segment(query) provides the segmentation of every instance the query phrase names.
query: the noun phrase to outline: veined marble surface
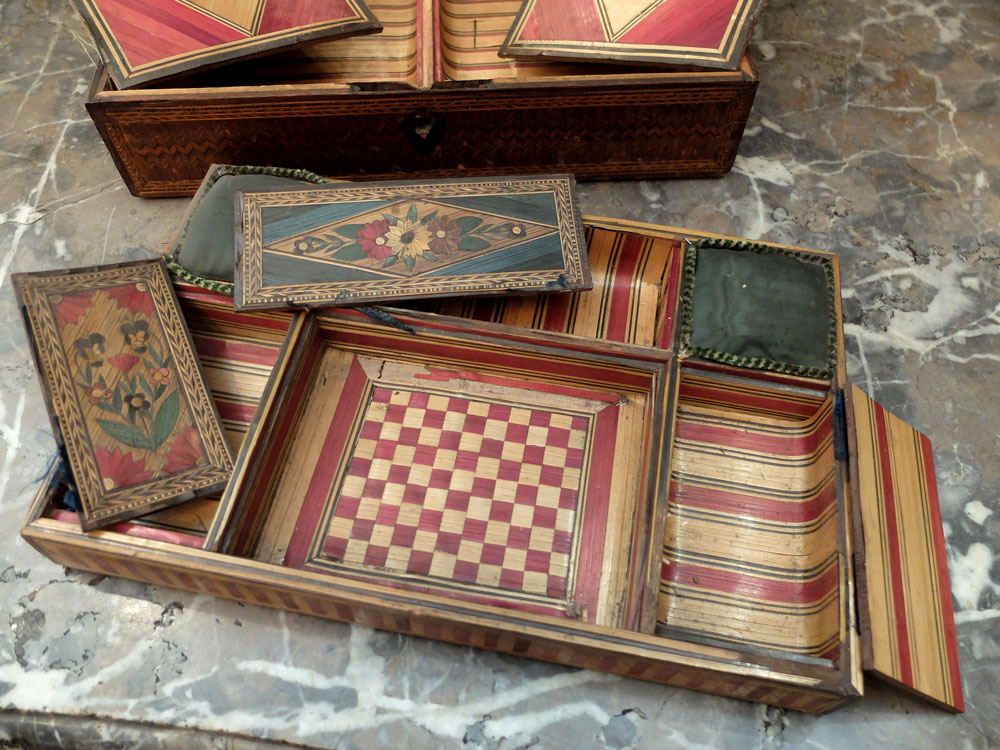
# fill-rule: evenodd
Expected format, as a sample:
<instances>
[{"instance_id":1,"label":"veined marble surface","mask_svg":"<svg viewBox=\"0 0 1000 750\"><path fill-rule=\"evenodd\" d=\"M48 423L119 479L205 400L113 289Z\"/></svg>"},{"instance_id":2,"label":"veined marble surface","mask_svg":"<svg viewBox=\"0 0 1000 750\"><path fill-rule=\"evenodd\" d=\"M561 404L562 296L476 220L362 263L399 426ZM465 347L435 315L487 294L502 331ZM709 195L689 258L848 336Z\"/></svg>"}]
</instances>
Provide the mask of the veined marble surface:
<instances>
[{"instance_id":1,"label":"veined marble surface","mask_svg":"<svg viewBox=\"0 0 1000 750\"><path fill-rule=\"evenodd\" d=\"M0 0L0 169L0 314L7 323L0 347L0 742L88 747L255 747L271 740L326 748L399 747L538 748L883 747L983 748L1000 746L1000 216L1000 9L996 0L899 0L895 2L771 0L752 38L762 84L733 173L720 180L588 184L580 189L586 212L838 251L841 255L850 376L883 403L934 441L968 712L954 717L869 679L864 700L819 718L742 702L423 640L63 569L38 554L17 536L40 479L54 456L54 444L9 282L9 273L144 258L163 250L185 207L185 200L145 201L129 196L83 107L96 56L82 23L63 0Z\"/></svg>"}]
</instances>

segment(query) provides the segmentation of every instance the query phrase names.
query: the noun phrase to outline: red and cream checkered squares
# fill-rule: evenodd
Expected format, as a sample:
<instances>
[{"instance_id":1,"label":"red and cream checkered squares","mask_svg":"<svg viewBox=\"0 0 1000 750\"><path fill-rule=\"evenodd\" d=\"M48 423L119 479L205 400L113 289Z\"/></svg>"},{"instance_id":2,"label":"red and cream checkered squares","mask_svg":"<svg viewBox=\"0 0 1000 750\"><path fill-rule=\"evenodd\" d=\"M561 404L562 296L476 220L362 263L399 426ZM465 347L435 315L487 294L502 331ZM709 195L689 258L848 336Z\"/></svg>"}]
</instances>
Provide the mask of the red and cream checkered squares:
<instances>
[{"instance_id":1,"label":"red and cream checkered squares","mask_svg":"<svg viewBox=\"0 0 1000 750\"><path fill-rule=\"evenodd\" d=\"M324 558L557 598L566 597L588 427L586 417L415 391L375 388L323 545Z\"/></svg>"}]
</instances>

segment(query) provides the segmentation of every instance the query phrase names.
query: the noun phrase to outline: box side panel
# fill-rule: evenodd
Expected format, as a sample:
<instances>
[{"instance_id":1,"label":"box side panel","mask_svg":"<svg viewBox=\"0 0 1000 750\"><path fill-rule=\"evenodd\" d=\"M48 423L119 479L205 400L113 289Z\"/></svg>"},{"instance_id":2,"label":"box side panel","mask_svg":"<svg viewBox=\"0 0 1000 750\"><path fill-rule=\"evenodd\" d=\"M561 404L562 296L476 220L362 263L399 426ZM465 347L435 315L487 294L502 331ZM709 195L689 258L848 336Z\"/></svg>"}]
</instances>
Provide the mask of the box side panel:
<instances>
[{"instance_id":1,"label":"box side panel","mask_svg":"<svg viewBox=\"0 0 1000 750\"><path fill-rule=\"evenodd\" d=\"M588 85L529 87L491 86L472 89L411 92L348 92L297 87L286 93L228 97L225 89L183 90L144 98L139 92L99 93L88 104L89 111L132 193L148 198L193 194L212 163L255 164L309 169L322 175L350 179L387 179L418 175L434 177L571 172L579 179L606 179L722 176L733 163L757 86L755 78L725 82L672 82L644 85Z\"/></svg>"},{"instance_id":2,"label":"box side panel","mask_svg":"<svg viewBox=\"0 0 1000 750\"><path fill-rule=\"evenodd\" d=\"M853 424L851 454L863 534L864 560L857 566L859 602L862 610L862 638L867 640L864 651L866 669L951 711L964 711L951 592L930 441L851 384L846 390Z\"/></svg>"},{"instance_id":3,"label":"box side panel","mask_svg":"<svg viewBox=\"0 0 1000 750\"><path fill-rule=\"evenodd\" d=\"M781 682L678 663L662 653L626 645L601 645L593 638L539 634L540 628L490 627L482 617L460 619L422 607L403 607L371 598L366 602L353 601L344 595L291 581L254 579L254 570L242 570L239 561L218 565L172 553L143 553L122 545L53 530L43 522L27 526L21 533L34 547L59 564L100 573L347 622L583 668L603 671L663 684L775 705L811 713L825 713L850 700L849 696L786 684Z\"/></svg>"}]
</instances>

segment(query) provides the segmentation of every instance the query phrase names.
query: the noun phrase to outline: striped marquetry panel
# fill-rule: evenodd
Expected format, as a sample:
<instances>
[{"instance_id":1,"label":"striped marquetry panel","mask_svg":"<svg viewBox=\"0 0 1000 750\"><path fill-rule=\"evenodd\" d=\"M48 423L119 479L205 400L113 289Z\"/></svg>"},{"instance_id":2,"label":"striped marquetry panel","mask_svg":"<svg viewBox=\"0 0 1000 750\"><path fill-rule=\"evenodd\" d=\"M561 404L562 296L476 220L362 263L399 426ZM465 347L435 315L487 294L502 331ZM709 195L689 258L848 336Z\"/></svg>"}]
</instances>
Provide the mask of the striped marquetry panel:
<instances>
[{"instance_id":1,"label":"striped marquetry panel","mask_svg":"<svg viewBox=\"0 0 1000 750\"><path fill-rule=\"evenodd\" d=\"M31 543L56 562L75 568L336 620L587 669L609 672L647 681L774 705L810 713L826 713L849 700L846 695L784 683L764 677L735 674L731 668L716 671L674 660L666 653L644 647L642 641L621 646L614 641L603 643L599 636L571 638L565 640L538 627L486 626L482 617L450 615L425 606L403 610L404 605L369 597L366 603L351 600L350 594L338 594L282 576L268 582L252 580L259 572L243 565L238 559L214 569L201 558L188 558L173 551L157 554L154 562L89 539L67 541L66 535L35 528L28 533Z\"/></svg>"},{"instance_id":2,"label":"striped marquetry panel","mask_svg":"<svg viewBox=\"0 0 1000 750\"><path fill-rule=\"evenodd\" d=\"M205 375L206 382L214 399L231 445L238 451L246 434L292 319L292 314L283 312L237 313L232 310L232 297L184 284L176 284L178 297Z\"/></svg>"},{"instance_id":3,"label":"striped marquetry panel","mask_svg":"<svg viewBox=\"0 0 1000 750\"><path fill-rule=\"evenodd\" d=\"M778 391L686 374L682 378L676 423L658 621L667 632L684 631L737 644L793 654L832 658L838 650L841 633L837 506L835 494L832 398Z\"/></svg>"},{"instance_id":4,"label":"striped marquetry panel","mask_svg":"<svg viewBox=\"0 0 1000 750\"><path fill-rule=\"evenodd\" d=\"M681 242L675 240L589 227L586 236L593 288L588 291L563 294L419 303L420 309L479 320L647 346L669 348L673 340L674 315L682 254Z\"/></svg>"},{"instance_id":5,"label":"striped marquetry panel","mask_svg":"<svg viewBox=\"0 0 1000 750\"><path fill-rule=\"evenodd\" d=\"M310 40L325 39L378 30L378 21L362 0L325 0L321 3L298 0L75 0L75 5L88 26L117 86L124 89L283 47L292 47Z\"/></svg>"},{"instance_id":6,"label":"striped marquetry panel","mask_svg":"<svg viewBox=\"0 0 1000 750\"><path fill-rule=\"evenodd\" d=\"M440 48L438 78L445 77L452 80L475 80L513 78L526 79L585 74L593 75L607 71L605 66L586 65L556 61L530 61L506 59L499 56L500 48L522 4L521 0L441 0L439 18Z\"/></svg>"},{"instance_id":7,"label":"striped marquetry panel","mask_svg":"<svg viewBox=\"0 0 1000 750\"><path fill-rule=\"evenodd\" d=\"M870 637L870 647L866 643L865 666L883 677L916 692L949 710L964 711L951 592L930 440L872 400L856 386L851 386L856 440L856 472L864 540L864 564L859 567L859 593L862 603L862 632Z\"/></svg>"}]
</instances>

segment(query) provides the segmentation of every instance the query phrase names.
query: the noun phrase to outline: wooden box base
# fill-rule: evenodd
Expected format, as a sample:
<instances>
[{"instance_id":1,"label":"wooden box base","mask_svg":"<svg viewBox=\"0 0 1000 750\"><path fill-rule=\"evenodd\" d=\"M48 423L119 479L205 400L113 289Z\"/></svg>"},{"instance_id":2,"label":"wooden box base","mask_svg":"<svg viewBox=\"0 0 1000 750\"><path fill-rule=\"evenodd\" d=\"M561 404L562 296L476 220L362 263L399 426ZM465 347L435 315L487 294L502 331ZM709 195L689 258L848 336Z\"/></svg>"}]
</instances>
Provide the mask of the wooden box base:
<instances>
[{"instance_id":1,"label":"wooden box base","mask_svg":"<svg viewBox=\"0 0 1000 750\"><path fill-rule=\"evenodd\" d=\"M504 12L470 16L469 5L442 0L438 3L370 4L387 29L378 35L335 41L236 65L152 89L117 91L103 70L98 71L86 106L131 192L142 197L193 195L212 163L268 165L308 169L325 176L348 179L388 179L509 174L573 173L579 180L721 176L732 167L757 87L756 73L746 57L735 71L674 70L582 63L514 62L496 54L517 8L513 4Z\"/></svg>"}]
</instances>

